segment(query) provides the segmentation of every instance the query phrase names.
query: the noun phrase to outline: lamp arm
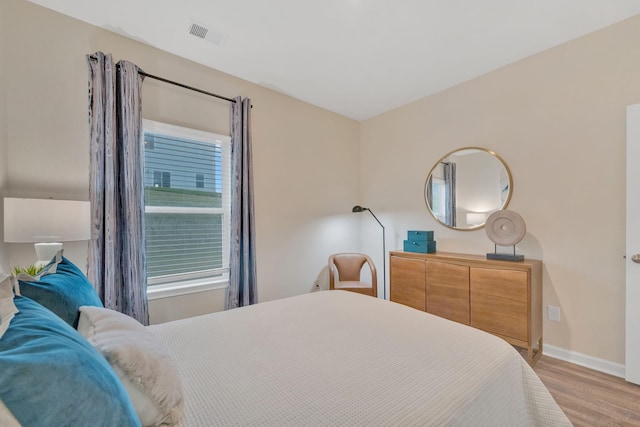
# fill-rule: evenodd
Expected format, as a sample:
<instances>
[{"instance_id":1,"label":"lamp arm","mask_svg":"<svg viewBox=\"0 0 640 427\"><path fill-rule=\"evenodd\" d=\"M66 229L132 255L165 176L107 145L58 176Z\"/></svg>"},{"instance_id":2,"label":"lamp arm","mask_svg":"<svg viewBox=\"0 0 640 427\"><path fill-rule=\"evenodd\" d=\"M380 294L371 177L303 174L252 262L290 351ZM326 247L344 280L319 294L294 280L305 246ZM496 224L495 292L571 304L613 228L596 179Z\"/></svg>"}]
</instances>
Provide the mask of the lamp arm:
<instances>
[{"instance_id":1,"label":"lamp arm","mask_svg":"<svg viewBox=\"0 0 640 427\"><path fill-rule=\"evenodd\" d=\"M371 213L371 214L379 224L382 228L384 231L385 227L384 226L375 215L369 208L364 208Z\"/></svg>"}]
</instances>

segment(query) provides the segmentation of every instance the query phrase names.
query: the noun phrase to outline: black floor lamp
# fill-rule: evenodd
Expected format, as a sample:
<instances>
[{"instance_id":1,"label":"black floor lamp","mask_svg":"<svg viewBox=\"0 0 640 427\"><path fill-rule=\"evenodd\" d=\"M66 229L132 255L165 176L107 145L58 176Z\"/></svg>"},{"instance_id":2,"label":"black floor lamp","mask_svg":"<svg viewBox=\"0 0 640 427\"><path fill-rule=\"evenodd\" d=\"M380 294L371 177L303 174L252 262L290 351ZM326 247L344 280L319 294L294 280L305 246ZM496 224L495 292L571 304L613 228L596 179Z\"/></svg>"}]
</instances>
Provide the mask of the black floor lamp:
<instances>
[{"instance_id":1,"label":"black floor lamp","mask_svg":"<svg viewBox=\"0 0 640 427\"><path fill-rule=\"evenodd\" d=\"M369 211L371 214L382 228L382 232L383 240L382 239L383 247L383 299L387 300L386 299L386 260L385 237L385 229L384 225L380 222L373 212L368 208L364 207L357 205L352 208L352 213L360 213L364 211Z\"/></svg>"}]
</instances>

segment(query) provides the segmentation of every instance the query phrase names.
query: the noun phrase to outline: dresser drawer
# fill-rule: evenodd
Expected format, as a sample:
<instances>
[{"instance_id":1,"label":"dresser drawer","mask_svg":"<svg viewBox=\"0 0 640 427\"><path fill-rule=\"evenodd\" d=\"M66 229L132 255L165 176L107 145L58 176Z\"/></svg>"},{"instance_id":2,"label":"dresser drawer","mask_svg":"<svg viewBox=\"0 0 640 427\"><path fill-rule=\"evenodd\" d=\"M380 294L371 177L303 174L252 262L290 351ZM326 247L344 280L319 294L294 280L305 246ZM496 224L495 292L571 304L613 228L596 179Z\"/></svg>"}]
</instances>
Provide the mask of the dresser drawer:
<instances>
[{"instance_id":1,"label":"dresser drawer","mask_svg":"<svg viewBox=\"0 0 640 427\"><path fill-rule=\"evenodd\" d=\"M471 326L493 333L525 342L528 342L528 304L525 302L512 300L482 293L475 293L472 289L471 296Z\"/></svg>"},{"instance_id":2,"label":"dresser drawer","mask_svg":"<svg viewBox=\"0 0 640 427\"><path fill-rule=\"evenodd\" d=\"M470 320L469 315L469 266L448 263L427 261L426 264L426 311L444 318L468 325Z\"/></svg>"},{"instance_id":3,"label":"dresser drawer","mask_svg":"<svg viewBox=\"0 0 640 427\"><path fill-rule=\"evenodd\" d=\"M475 267L470 269L470 285L472 295L477 294L482 294L490 296L495 296L510 300L519 301L527 303L529 299L528 282L527 272L502 269L488 269Z\"/></svg>"},{"instance_id":4,"label":"dresser drawer","mask_svg":"<svg viewBox=\"0 0 640 427\"><path fill-rule=\"evenodd\" d=\"M426 311L425 288L425 262L421 260L406 259L392 256L390 259L390 276L392 281L390 287L390 300L402 304L415 308L422 311Z\"/></svg>"}]
</instances>

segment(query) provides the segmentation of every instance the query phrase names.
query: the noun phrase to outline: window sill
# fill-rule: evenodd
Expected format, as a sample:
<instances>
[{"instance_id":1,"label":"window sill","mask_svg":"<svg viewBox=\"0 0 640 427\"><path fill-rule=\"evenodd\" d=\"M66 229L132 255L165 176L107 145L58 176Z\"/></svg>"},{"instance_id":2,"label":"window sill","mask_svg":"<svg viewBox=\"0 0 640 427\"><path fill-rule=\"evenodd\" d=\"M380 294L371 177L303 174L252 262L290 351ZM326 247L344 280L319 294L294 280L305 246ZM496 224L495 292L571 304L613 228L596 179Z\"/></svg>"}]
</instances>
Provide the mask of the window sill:
<instances>
[{"instance_id":1,"label":"window sill","mask_svg":"<svg viewBox=\"0 0 640 427\"><path fill-rule=\"evenodd\" d=\"M163 284L159 285L147 286L147 296L148 300L153 300L207 291L225 289L228 287L228 277L216 277L214 278L209 278L190 280Z\"/></svg>"}]
</instances>

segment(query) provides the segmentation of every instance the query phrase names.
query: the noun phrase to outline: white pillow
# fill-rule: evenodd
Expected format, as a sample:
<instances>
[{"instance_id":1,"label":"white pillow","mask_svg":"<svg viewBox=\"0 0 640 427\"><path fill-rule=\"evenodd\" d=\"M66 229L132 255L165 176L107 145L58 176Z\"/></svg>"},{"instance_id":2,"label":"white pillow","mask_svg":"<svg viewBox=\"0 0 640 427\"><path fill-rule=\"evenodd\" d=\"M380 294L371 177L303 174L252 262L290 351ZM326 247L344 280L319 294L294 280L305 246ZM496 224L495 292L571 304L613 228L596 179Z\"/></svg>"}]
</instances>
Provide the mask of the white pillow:
<instances>
[{"instance_id":1,"label":"white pillow","mask_svg":"<svg viewBox=\"0 0 640 427\"><path fill-rule=\"evenodd\" d=\"M19 311L14 304L14 295L15 281L14 277L0 272L0 339L8 328L10 323L14 316Z\"/></svg>"},{"instance_id":2,"label":"white pillow","mask_svg":"<svg viewBox=\"0 0 640 427\"><path fill-rule=\"evenodd\" d=\"M128 393L143 426L173 426L178 424L183 415L183 392L177 366L172 358L165 349L159 339L146 330L144 326L131 317L110 309L90 306L81 306L78 327L78 332L89 340L91 344L102 353L114 369Z\"/></svg>"},{"instance_id":3,"label":"white pillow","mask_svg":"<svg viewBox=\"0 0 640 427\"><path fill-rule=\"evenodd\" d=\"M20 423L16 419L3 402L0 399L0 426L7 427L21 427Z\"/></svg>"}]
</instances>

